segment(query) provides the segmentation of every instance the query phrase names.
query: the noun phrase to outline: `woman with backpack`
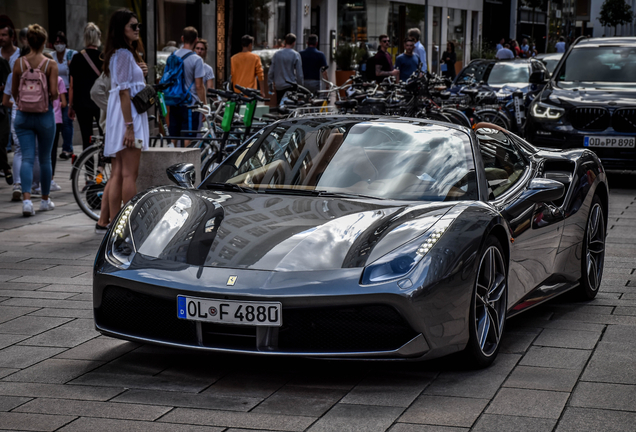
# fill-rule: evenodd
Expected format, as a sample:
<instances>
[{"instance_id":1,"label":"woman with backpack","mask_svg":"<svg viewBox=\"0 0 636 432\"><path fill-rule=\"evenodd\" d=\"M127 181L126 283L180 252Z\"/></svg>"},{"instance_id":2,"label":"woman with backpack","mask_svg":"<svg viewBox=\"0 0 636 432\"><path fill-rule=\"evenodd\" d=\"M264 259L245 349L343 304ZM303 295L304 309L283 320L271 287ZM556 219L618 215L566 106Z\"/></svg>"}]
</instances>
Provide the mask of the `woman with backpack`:
<instances>
[{"instance_id":1,"label":"woman with backpack","mask_svg":"<svg viewBox=\"0 0 636 432\"><path fill-rule=\"evenodd\" d=\"M33 167L37 137L40 168L40 175L42 199L40 205L40 211L53 210L55 206L49 197L52 176L51 155L56 127L52 101L58 99L58 70L56 62L48 59L42 54L47 36L46 30L36 23L28 27L27 39L30 49L29 53L15 62L12 80L12 94L17 104L17 111L14 126L16 134L20 143L22 155L22 162L20 173L22 184L31 186L33 178ZM35 213L30 193L23 191L23 216L31 216Z\"/></svg>"},{"instance_id":2,"label":"woman with backpack","mask_svg":"<svg viewBox=\"0 0 636 432\"><path fill-rule=\"evenodd\" d=\"M104 56L104 73L111 79L111 89L108 101L104 153L104 157L111 157L112 167L108 195L110 218L114 220L121 207L122 200L127 203L136 193L136 181L138 174L141 150L148 150L149 134L147 113L138 114L132 102L135 95L145 88L144 76L147 72L147 65L142 61L143 45L139 35L139 22L137 17L131 10L121 9L111 15Z\"/></svg>"}]
</instances>

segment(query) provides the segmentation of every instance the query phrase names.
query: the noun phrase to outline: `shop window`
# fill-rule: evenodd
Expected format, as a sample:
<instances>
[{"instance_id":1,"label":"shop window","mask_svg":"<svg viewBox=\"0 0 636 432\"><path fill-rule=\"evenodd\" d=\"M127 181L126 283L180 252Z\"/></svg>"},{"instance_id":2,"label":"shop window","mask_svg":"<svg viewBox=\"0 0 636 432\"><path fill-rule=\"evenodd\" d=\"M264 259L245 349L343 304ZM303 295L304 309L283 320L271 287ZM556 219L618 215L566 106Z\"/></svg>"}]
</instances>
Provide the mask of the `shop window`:
<instances>
[{"instance_id":1,"label":"shop window","mask_svg":"<svg viewBox=\"0 0 636 432\"><path fill-rule=\"evenodd\" d=\"M140 23L145 24L145 11L144 2L141 0L109 0L108 2L88 1L88 21L93 22L99 27L102 32L102 43L105 44L107 36L109 23L112 13L122 8L126 8L132 10L137 16ZM140 33L143 42L146 47L145 30L144 28Z\"/></svg>"}]
</instances>

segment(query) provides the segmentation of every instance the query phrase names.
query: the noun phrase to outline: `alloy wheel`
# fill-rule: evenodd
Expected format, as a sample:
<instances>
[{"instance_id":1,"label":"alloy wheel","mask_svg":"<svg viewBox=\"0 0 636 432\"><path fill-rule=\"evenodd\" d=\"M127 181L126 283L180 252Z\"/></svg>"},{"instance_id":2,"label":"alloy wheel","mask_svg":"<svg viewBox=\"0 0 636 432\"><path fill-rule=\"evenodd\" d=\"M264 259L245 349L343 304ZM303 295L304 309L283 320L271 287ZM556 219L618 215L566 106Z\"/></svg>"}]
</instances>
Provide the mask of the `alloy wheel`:
<instances>
[{"instance_id":1,"label":"alloy wheel","mask_svg":"<svg viewBox=\"0 0 636 432\"><path fill-rule=\"evenodd\" d=\"M605 228L603 212L600 204L595 203L590 212L586 232L586 251L585 260L587 281L589 286L592 291L597 291L600 286L603 272L605 248Z\"/></svg>"},{"instance_id":2,"label":"alloy wheel","mask_svg":"<svg viewBox=\"0 0 636 432\"><path fill-rule=\"evenodd\" d=\"M496 246L490 246L483 255L479 267L479 271L476 284L474 307L475 327L478 345L484 356L490 356L497 351L503 330L506 313L507 301L507 286L506 269L501 252Z\"/></svg>"}]
</instances>

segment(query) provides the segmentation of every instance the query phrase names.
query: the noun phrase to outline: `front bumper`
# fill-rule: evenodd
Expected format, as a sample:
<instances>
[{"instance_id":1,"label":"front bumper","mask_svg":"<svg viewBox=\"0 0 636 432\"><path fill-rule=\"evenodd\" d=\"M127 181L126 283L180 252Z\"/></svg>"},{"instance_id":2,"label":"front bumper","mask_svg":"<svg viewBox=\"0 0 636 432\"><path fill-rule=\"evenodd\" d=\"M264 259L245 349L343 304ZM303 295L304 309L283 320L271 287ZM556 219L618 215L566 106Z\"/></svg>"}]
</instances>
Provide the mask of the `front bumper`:
<instances>
[{"instance_id":1,"label":"front bumper","mask_svg":"<svg viewBox=\"0 0 636 432\"><path fill-rule=\"evenodd\" d=\"M339 270L337 279L328 274L316 275L293 275L270 272L191 267L187 266L177 272L159 269L147 270L121 270L113 268L107 261L98 259L94 280L94 308L96 329L106 335L129 340L206 351L285 356L417 359L433 358L463 349L468 339L466 325L469 306L462 301L448 301L448 295L456 296L463 287L418 294L419 289L401 290L395 282L363 287L359 285L360 269ZM232 300L269 301L276 300L282 303L283 327L263 327L205 323L177 319L177 295ZM229 276L238 274L243 286L205 288L205 282L212 279L219 280L226 281Z\"/></svg>"},{"instance_id":2,"label":"front bumper","mask_svg":"<svg viewBox=\"0 0 636 432\"><path fill-rule=\"evenodd\" d=\"M618 138L625 137L632 137L634 134L626 133L619 133L610 127L604 131L599 132L581 131L562 121L554 122L538 122L531 117L528 126L528 138L532 144L538 147L544 147L552 149L563 149L586 148L595 152L601 160L605 169L636 170L636 148L607 148L585 147L584 140L585 136L596 137L614 136Z\"/></svg>"}]
</instances>

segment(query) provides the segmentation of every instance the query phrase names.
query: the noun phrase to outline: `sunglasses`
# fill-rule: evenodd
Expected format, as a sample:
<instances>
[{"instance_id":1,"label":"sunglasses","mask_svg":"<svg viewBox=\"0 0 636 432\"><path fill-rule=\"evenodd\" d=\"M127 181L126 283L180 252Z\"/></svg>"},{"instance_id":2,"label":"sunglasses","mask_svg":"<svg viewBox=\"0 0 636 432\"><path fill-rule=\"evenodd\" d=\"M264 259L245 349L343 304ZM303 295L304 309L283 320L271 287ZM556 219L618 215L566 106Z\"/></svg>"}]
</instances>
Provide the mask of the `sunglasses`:
<instances>
[{"instance_id":1,"label":"sunglasses","mask_svg":"<svg viewBox=\"0 0 636 432\"><path fill-rule=\"evenodd\" d=\"M382 39L381 43L389 43L389 40L387 39L383 40Z\"/></svg>"},{"instance_id":2,"label":"sunglasses","mask_svg":"<svg viewBox=\"0 0 636 432\"><path fill-rule=\"evenodd\" d=\"M130 28L134 31L136 31L141 28L142 23L136 23L134 24L130 24Z\"/></svg>"}]
</instances>

